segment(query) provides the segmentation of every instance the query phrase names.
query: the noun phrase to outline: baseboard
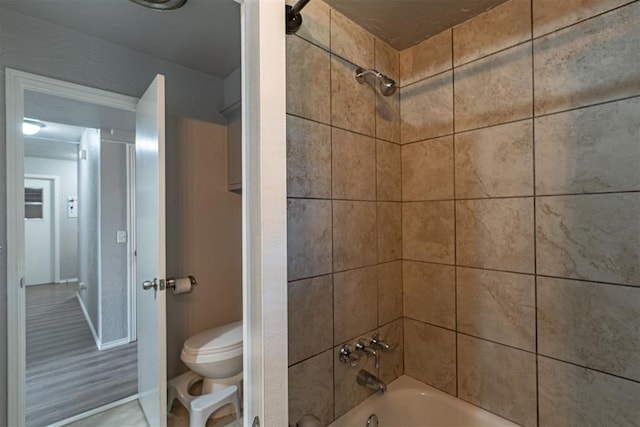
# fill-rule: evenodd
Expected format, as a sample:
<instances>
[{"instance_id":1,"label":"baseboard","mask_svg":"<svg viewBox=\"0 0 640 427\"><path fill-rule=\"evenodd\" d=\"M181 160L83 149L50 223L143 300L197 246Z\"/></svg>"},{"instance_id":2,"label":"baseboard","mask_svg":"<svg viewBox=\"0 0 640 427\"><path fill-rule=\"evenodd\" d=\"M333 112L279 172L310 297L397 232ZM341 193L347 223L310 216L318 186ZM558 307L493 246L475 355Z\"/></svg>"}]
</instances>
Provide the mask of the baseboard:
<instances>
[{"instance_id":1,"label":"baseboard","mask_svg":"<svg viewBox=\"0 0 640 427\"><path fill-rule=\"evenodd\" d=\"M92 416L124 404L128 403L137 399L139 395L135 394L135 395L130 396L108 404L85 412L66 419L47 426L48 427L61 427Z\"/></svg>"},{"instance_id":2,"label":"baseboard","mask_svg":"<svg viewBox=\"0 0 640 427\"><path fill-rule=\"evenodd\" d=\"M76 292L76 296L79 302L81 308L86 320L95 342L98 349L101 350L102 346L99 338L96 332L90 317L83 301L79 293L80 292Z\"/></svg>"},{"instance_id":3,"label":"baseboard","mask_svg":"<svg viewBox=\"0 0 640 427\"><path fill-rule=\"evenodd\" d=\"M123 345L129 344L130 340L126 337L118 340L105 343L102 343L100 347L99 348L100 350L104 350L114 348Z\"/></svg>"}]
</instances>

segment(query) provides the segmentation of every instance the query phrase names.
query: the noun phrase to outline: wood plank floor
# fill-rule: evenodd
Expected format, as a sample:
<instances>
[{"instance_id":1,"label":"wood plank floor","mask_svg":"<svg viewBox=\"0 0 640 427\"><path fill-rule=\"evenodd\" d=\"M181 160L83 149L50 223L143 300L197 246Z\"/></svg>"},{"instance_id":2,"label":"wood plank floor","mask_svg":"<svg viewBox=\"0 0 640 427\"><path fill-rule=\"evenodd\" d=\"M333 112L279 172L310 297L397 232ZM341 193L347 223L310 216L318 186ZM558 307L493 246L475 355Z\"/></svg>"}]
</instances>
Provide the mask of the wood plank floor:
<instances>
[{"instance_id":1,"label":"wood plank floor","mask_svg":"<svg viewBox=\"0 0 640 427\"><path fill-rule=\"evenodd\" d=\"M100 352L96 346L75 294L77 285L73 283L32 286L26 288L26 344L27 348L26 423L27 427L38 427L47 425L127 397L137 393L137 353L136 342Z\"/></svg>"}]
</instances>

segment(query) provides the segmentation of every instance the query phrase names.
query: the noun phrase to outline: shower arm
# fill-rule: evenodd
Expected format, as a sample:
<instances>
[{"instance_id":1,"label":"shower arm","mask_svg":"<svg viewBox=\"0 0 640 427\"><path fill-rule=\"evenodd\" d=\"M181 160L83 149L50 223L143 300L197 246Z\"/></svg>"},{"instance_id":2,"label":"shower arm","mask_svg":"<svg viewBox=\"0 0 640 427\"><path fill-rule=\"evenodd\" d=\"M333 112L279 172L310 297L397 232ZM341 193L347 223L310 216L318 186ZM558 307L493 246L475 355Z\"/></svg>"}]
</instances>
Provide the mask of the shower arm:
<instances>
[{"instance_id":1,"label":"shower arm","mask_svg":"<svg viewBox=\"0 0 640 427\"><path fill-rule=\"evenodd\" d=\"M372 75L376 77L376 78L380 78L383 77L382 73L372 69L365 70L362 68L357 68L355 71L355 76L357 81L361 83L362 83L367 75Z\"/></svg>"}]
</instances>

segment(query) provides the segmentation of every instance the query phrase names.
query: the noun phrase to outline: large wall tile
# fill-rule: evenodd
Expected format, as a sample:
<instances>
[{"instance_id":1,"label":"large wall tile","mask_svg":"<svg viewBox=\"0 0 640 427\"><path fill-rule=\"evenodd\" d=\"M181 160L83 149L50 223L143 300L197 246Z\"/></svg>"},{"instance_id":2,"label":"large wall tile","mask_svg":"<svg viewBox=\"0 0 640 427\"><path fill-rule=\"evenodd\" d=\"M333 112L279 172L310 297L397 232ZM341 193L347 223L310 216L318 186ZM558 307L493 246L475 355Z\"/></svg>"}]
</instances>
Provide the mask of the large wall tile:
<instances>
[{"instance_id":1,"label":"large wall tile","mask_svg":"<svg viewBox=\"0 0 640 427\"><path fill-rule=\"evenodd\" d=\"M539 198L536 211L537 267L538 274L640 286L640 221L637 216L640 211L640 193L544 197Z\"/></svg>"},{"instance_id":2,"label":"large wall tile","mask_svg":"<svg viewBox=\"0 0 640 427\"><path fill-rule=\"evenodd\" d=\"M330 273L332 269L332 224L331 201L314 200L288 199L287 239L288 265L288 279L293 280Z\"/></svg>"},{"instance_id":3,"label":"large wall tile","mask_svg":"<svg viewBox=\"0 0 640 427\"><path fill-rule=\"evenodd\" d=\"M455 314L456 310L456 286L455 267L451 266L410 261L403 261L403 306L404 316L417 320L455 330L456 324Z\"/></svg>"},{"instance_id":4,"label":"large wall tile","mask_svg":"<svg viewBox=\"0 0 640 427\"><path fill-rule=\"evenodd\" d=\"M402 88L400 92L401 124L402 143L412 142L445 135L453 133L453 87L452 72L449 71Z\"/></svg>"},{"instance_id":5,"label":"large wall tile","mask_svg":"<svg viewBox=\"0 0 640 427\"><path fill-rule=\"evenodd\" d=\"M535 119L536 194L562 194L588 192L607 192L640 190L640 142L638 134L640 127L640 97L566 112Z\"/></svg>"},{"instance_id":6,"label":"large wall tile","mask_svg":"<svg viewBox=\"0 0 640 427\"><path fill-rule=\"evenodd\" d=\"M538 353L638 381L640 382L640 288L539 277L538 282Z\"/></svg>"},{"instance_id":7,"label":"large wall tile","mask_svg":"<svg viewBox=\"0 0 640 427\"><path fill-rule=\"evenodd\" d=\"M398 52L382 40L375 38L375 69L384 74L398 83L400 70L399 57L399 52Z\"/></svg>"},{"instance_id":8,"label":"large wall tile","mask_svg":"<svg viewBox=\"0 0 640 427\"><path fill-rule=\"evenodd\" d=\"M332 133L332 175L333 199L376 200L376 143L375 139L351 132L333 128Z\"/></svg>"},{"instance_id":9,"label":"large wall tile","mask_svg":"<svg viewBox=\"0 0 640 427\"><path fill-rule=\"evenodd\" d=\"M399 98L399 91L390 96L383 96L377 89L375 93L376 99L376 136L377 138L398 143L400 142L400 121ZM393 79L399 86L399 53L379 39L375 39L375 69Z\"/></svg>"},{"instance_id":10,"label":"large wall tile","mask_svg":"<svg viewBox=\"0 0 640 427\"><path fill-rule=\"evenodd\" d=\"M456 395L456 341L455 332L404 318L404 368L406 374L452 395Z\"/></svg>"},{"instance_id":11,"label":"large wall tile","mask_svg":"<svg viewBox=\"0 0 640 427\"><path fill-rule=\"evenodd\" d=\"M637 74L637 65L640 61L640 5L636 2L628 6L591 19L539 39L534 42L535 70L535 112L539 115L640 94L640 81Z\"/></svg>"},{"instance_id":12,"label":"large wall tile","mask_svg":"<svg viewBox=\"0 0 640 427\"><path fill-rule=\"evenodd\" d=\"M530 120L518 122L463 133L455 135L455 182L456 198L473 198L519 196L533 196L533 126Z\"/></svg>"},{"instance_id":13,"label":"large wall tile","mask_svg":"<svg viewBox=\"0 0 640 427\"><path fill-rule=\"evenodd\" d=\"M528 118L532 116L532 59L530 43L525 43L482 59L467 65L462 66L455 71L455 128L457 132Z\"/></svg>"},{"instance_id":14,"label":"large wall tile","mask_svg":"<svg viewBox=\"0 0 640 427\"><path fill-rule=\"evenodd\" d=\"M332 54L331 59L331 115L332 125L338 127L371 136L375 136L375 91L370 85L365 83L361 84L356 81L354 75L355 66ZM310 70L306 70L306 76L308 80L312 80L316 77L309 78Z\"/></svg>"},{"instance_id":15,"label":"large wall tile","mask_svg":"<svg viewBox=\"0 0 640 427\"><path fill-rule=\"evenodd\" d=\"M326 425L332 421L334 409L333 400L333 349L321 354L289 368L288 384L289 406L289 423L293 425L304 415L313 414L320 418L321 422Z\"/></svg>"},{"instance_id":16,"label":"large wall tile","mask_svg":"<svg viewBox=\"0 0 640 427\"><path fill-rule=\"evenodd\" d=\"M388 384L404 373L404 366L403 319L398 320L380 327L379 330L379 338L386 343L396 347L390 350L379 350L379 378L387 384Z\"/></svg>"},{"instance_id":17,"label":"large wall tile","mask_svg":"<svg viewBox=\"0 0 640 427\"><path fill-rule=\"evenodd\" d=\"M536 356L531 353L463 335L458 334L458 396L461 398L524 426L537 426L536 403Z\"/></svg>"},{"instance_id":18,"label":"large wall tile","mask_svg":"<svg viewBox=\"0 0 640 427\"><path fill-rule=\"evenodd\" d=\"M289 365L295 364L304 359L308 358L325 350L332 348L333 344L333 301L332 297L333 291L332 274L288 283L288 321Z\"/></svg>"},{"instance_id":19,"label":"large wall tile","mask_svg":"<svg viewBox=\"0 0 640 427\"><path fill-rule=\"evenodd\" d=\"M459 265L527 273L534 273L534 221L533 198L509 198L502 199L456 201L457 259Z\"/></svg>"},{"instance_id":20,"label":"large wall tile","mask_svg":"<svg viewBox=\"0 0 640 427\"><path fill-rule=\"evenodd\" d=\"M339 360L339 354L341 346L334 347L334 396L335 408L334 415L336 419L356 406L374 393L372 390L357 384L357 375L360 369L366 370L374 375L378 374L373 358L362 357L359 364L356 368L342 364ZM369 338L374 331L369 331L363 338Z\"/></svg>"},{"instance_id":21,"label":"large wall tile","mask_svg":"<svg viewBox=\"0 0 640 427\"><path fill-rule=\"evenodd\" d=\"M568 426L637 427L640 419L640 383L630 381L558 361L538 356L539 397L540 427Z\"/></svg>"},{"instance_id":22,"label":"large wall tile","mask_svg":"<svg viewBox=\"0 0 640 427\"><path fill-rule=\"evenodd\" d=\"M377 268L373 266L334 274L334 344L342 343L377 327L378 316L377 311Z\"/></svg>"},{"instance_id":23,"label":"large wall tile","mask_svg":"<svg viewBox=\"0 0 640 427\"><path fill-rule=\"evenodd\" d=\"M376 214L377 206L375 202L340 201L333 201L333 236L334 254L333 263L334 271L340 271L375 264L377 260Z\"/></svg>"},{"instance_id":24,"label":"large wall tile","mask_svg":"<svg viewBox=\"0 0 640 427\"><path fill-rule=\"evenodd\" d=\"M287 193L289 197L331 198L331 128L325 125L288 115L287 120Z\"/></svg>"},{"instance_id":25,"label":"large wall tile","mask_svg":"<svg viewBox=\"0 0 640 427\"><path fill-rule=\"evenodd\" d=\"M325 123L330 123L331 117L331 103L330 96L331 92L330 57L329 53L318 47L298 37L287 37L287 60L286 73L287 81L286 100L288 113ZM313 78L309 79L309 70L313 70Z\"/></svg>"},{"instance_id":26,"label":"large wall tile","mask_svg":"<svg viewBox=\"0 0 640 427\"><path fill-rule=\"evenodd\" d=\"M402 189L403 201L415 201L432 200L453 199L454 189L453 145L453 135L440 138L423 141L402 146Z\"/></svg>"},{"instance_id":27,"label":"large wall tile","mask_svg":"<svg viewBox=\"0 0 640 427\"><path fill-rule=\"evenodd\" d=\"M536 348L536 318L535 305L536 301L534 276L459 267L457 271L457 326L459 331L478 337L535 352Z\"/></svg>"},{"instance_id":28,"label":"large wall tile","mask_svg":"<svg viewBox=\"0 0 640 427\"><path fill-rule=\"evenodd\" d=\"M403 234L403 258L411 260L453 264L455 248L454 228L455 224L454 213L454 202L446 201L439 201L435 202L417 202L403 203L402 212Z\"/></svg>"},{"instance_id":29,"label":"large wall tile","mask_svg":"<svg viewBox=\"0 0 640 427\"><path fill-rule=\"evenodd\" d=\"M630 0L564 0L560 2L556 0L533 0L533 31L534 37L540 36L584 20L602 13L627 3L633 2Z\"/></svg>"},{"instance_id":30,"label":"large wall tile","mask_svg":"<svg viewBox=\"0 0 640 427\"><path fill-rule=\"evenodd\" d=\"M402 317L403 306L402 295L403 282L402 261L396 261L388 263L378 264L377 268L378 272L378 293L377 297L378 301L378 324L384 324Z\"/></svg>"},{"instance_id":31,"label":"large wall tile","mask_svg":"<svg viewBox=\"0 0 640 427\"><path fill-rule=\"evenodd\" d=\"M406 49L400 53L400 84L402 87L452 68L452 35L451 30L446 30L441 33L425 40L416 45Z\"/></svg>"},{"instance_id":32,"label":"large wall tile","mask_svg":"<svg viewBox=\"0 0 640 427\"><path fill-rule=\"evenodd\" d=\"M402 210L401 203L385 202L378 202L377 211L378 262L384 262L396 260L402 258Z\"/></svg>"},{"instance_id":33,"label":"large wall tile","mask_svg":"<svg viewBox=\"0 0 640 427\"><path fill-rule=\"evenodd\" d=\"M325 49L329 50L330 46L330 7L323 1L315 1L307 4L304 9L304 23L297 32L296 35ZM286 0L286 4L292 6L296 4L297 0Z\"/></svg>"},{"instance_id":34,"label":"large wall tile","mask_svg":"<svg viewBox=\"0 0 640 427\"><path fill-rule=\"evenodd\" d=\"M332 52L353 63L365 68L374 68L374 36L339 12L332 9L331 14L331 48Z\"/></svg>"},{"instance_id":35,"label":"large wall tile","mask_svg":"<svg viewBox=\"0 0 640 427\"><path fill-rule=\"evenodd\" d=\"M377 91L375 92L376 102L376 137L387 141L391 141L396 143L400 143L400 95L399 91L389 96L383 96Z\"/></svg>"},{"instance_id":36,"label":"large wall tile","mask_svg":"<svg viewBox=\"0 0 640 427\"><path fill-rule=\"evenodd\" d=\"M377 177L376 175L377 187L377 200L382 201L400 201L402 192L401 185L401 148L399 145L378 140L376 145Z\"/></svg>"},{"instance_id":37,"label":"large wall tile","mask_svg":"<svg viewBox=\"0 0 640 427\"><path fill-rule=\"evenodd\" d=\"M453 41L454 65L457 66L531 39L531 0L510 0L453 28Z\"/></svg>"}]
</instances>

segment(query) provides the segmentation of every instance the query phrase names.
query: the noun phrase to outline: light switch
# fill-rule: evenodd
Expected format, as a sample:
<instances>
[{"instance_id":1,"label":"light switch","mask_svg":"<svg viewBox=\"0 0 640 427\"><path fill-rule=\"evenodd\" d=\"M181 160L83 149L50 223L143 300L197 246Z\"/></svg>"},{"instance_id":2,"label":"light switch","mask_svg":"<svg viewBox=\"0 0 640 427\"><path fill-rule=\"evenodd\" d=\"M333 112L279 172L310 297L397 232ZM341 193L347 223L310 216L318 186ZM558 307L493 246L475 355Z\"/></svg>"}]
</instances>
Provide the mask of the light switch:
<instances>
[{"instance_id":1,"label":"light switch","mask_svg":"<svg viewBox=\"0 0 640 427\"><path fill-rule=\"evenodd\" d=\"M117 233L116 239L117 243L126 243L127 241L127 231L125 230L118 230Z\"/></svg>"}]
</instances>

